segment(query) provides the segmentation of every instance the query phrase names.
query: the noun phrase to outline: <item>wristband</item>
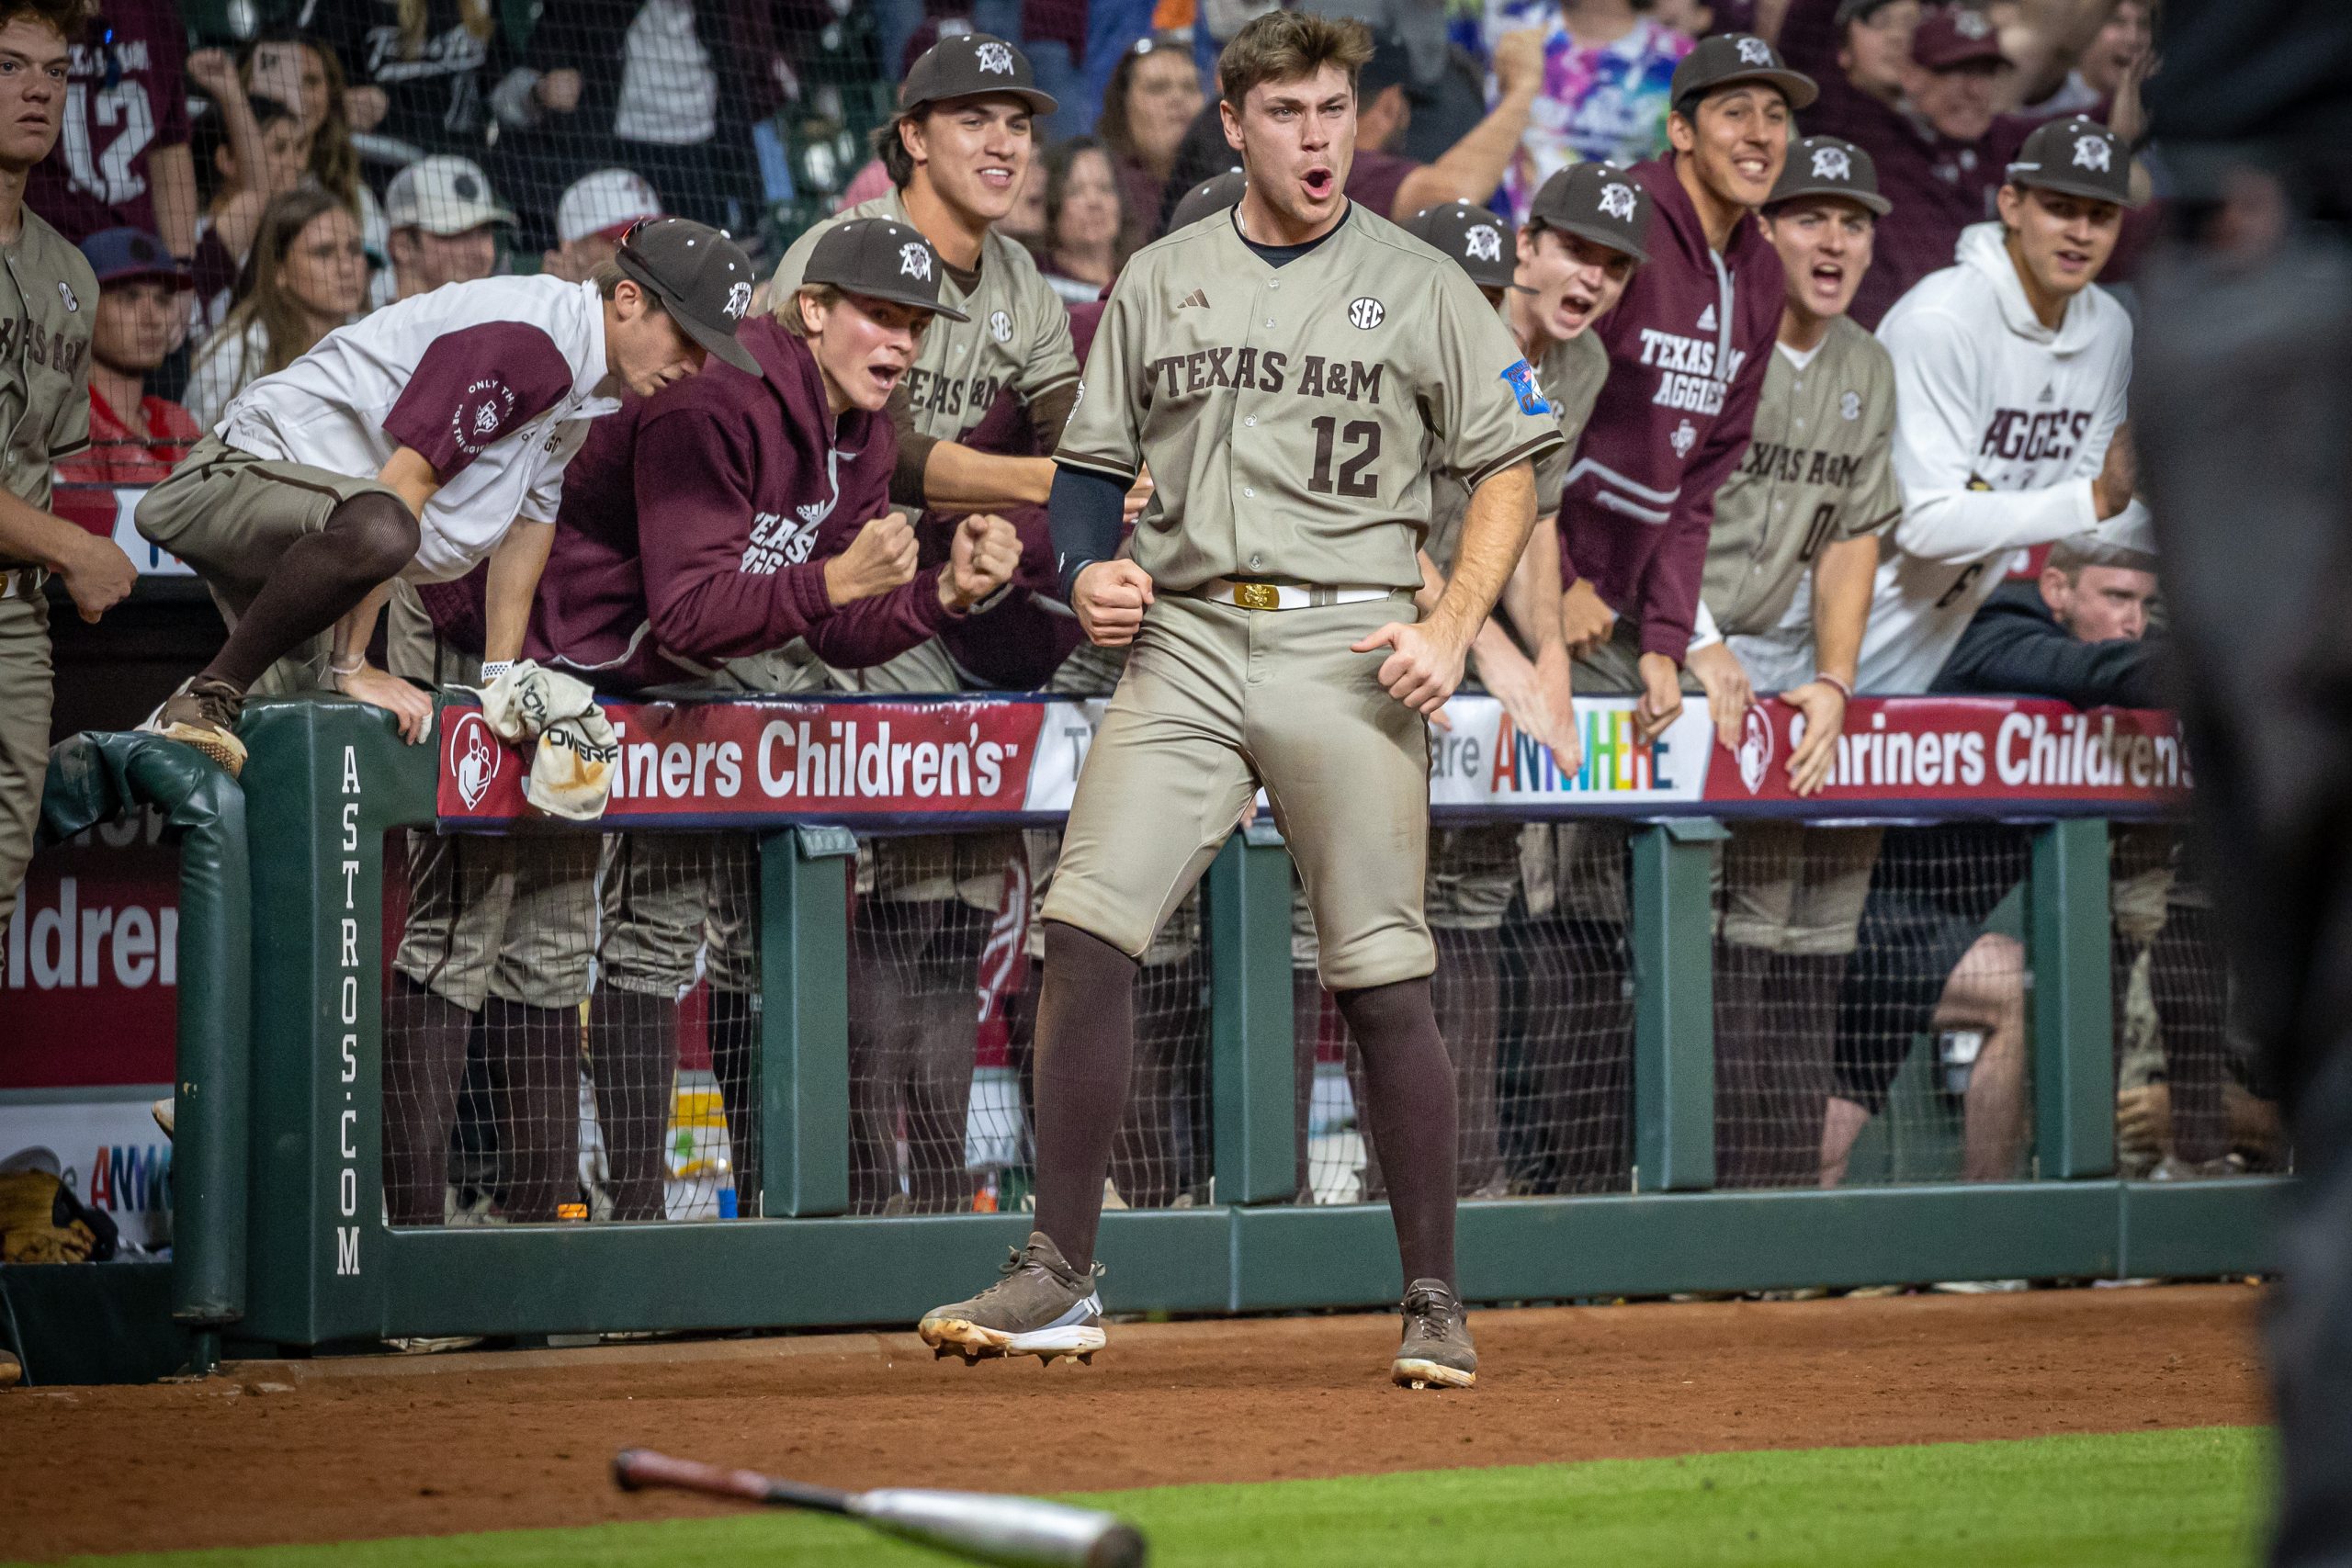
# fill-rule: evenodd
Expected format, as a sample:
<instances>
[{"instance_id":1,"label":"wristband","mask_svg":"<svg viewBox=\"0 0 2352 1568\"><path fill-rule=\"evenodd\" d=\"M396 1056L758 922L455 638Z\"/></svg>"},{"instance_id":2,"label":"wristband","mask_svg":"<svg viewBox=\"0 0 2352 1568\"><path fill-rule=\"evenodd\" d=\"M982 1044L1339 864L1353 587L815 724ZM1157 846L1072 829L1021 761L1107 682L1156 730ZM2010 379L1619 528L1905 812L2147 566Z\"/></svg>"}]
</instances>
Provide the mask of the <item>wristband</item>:
<instances>
[{"instance_id":1,"label":"wristband","mask_svg":"<svg viewBox=\"0 0 2352 1568\"><path fill-rule=\"evenodd\" d=\"M1829 684L1838 690L1844 699L1849 702L1855 697L1854 688L1844 680L1826 671L1816 671L1813 678L1816 682Z\"/></svg>"},{"instance_id":2,"label":"wristband","mask_svg":"<svg viewBox=\"0 0 2352 1568\"><path fill-rule=\"evenodd\" d=\"M364 653L354 658L347 666L331 656L329 667L331 673L338 677L345 677L358 673L365 668L365 657Z\"/></svg>"},{"instance_id":3,"label":"wristband","mask_svg":"<svg viewBox=\"0 0 2352 1568\"><path fill-rule=\"evenodd\" d=\"M485 687L506 674L513 665L513 660L486 660L481 664L481 682Z\"/></svg>"}]
</instances>

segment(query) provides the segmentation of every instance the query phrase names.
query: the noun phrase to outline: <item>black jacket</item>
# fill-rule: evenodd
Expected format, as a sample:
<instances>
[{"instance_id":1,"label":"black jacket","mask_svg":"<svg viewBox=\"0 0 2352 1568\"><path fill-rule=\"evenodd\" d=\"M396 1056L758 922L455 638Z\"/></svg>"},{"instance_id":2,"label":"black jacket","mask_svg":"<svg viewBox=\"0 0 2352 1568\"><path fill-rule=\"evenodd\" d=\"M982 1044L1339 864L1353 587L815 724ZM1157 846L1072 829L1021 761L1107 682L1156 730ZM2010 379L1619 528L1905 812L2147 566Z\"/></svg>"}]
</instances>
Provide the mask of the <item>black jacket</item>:
<instances>
[{"instance_id":1,"label":"black jacket","mask_svg":"<svg viewBox=\"0 0 2352 1568\"><path fill-rule=\"evenodd\" d=\"M2081 642L2054 619L2033 582L2005 583L1979 610L1929 690L1942 694L2020 694L2053 697L2082 706L2157 707L2166 705L2158 674L2164 645L2160 637Z\"/></svg>"}]
</instances>

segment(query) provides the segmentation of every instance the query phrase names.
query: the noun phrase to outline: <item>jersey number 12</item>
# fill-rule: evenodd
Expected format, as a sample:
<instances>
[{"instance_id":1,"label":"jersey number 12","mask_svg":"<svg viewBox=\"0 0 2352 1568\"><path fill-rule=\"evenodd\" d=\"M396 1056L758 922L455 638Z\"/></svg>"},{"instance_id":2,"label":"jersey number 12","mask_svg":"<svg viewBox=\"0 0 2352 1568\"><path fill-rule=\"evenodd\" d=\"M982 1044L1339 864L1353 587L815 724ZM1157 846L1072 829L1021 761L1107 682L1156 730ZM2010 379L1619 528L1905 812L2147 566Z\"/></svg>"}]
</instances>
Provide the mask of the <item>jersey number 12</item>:
<instances>
[{"instance_id":1,"label":"jersey number 12","mask_svg":"<svg viewBox=\"0 0 2352 1568\"><path fill-rule=\"evenodd\" d=\"M1378 423L1367 420L1351 422L1340 432L1335 416L1324 415L1310 422L1317 436L1315 462L1308 488L1317 494L1335 493L1332 470L1336 434L1359 449L1339 468L1336 493L1349 498L1368 499L1377 496L1377 479L1363 472L1381 454L1381 432Z\"/></svg>"}]
</instances>

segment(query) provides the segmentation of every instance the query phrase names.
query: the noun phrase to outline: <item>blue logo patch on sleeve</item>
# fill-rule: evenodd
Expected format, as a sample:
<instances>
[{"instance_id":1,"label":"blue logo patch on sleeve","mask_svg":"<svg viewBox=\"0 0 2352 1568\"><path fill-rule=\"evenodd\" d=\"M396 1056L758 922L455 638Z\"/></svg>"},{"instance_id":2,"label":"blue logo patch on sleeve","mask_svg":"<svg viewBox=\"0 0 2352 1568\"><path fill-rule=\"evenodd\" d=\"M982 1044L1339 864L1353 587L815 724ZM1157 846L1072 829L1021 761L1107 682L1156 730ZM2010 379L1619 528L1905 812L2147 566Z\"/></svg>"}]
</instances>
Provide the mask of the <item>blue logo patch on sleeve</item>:
<instances>
[{"instance_id":1,"label":"blue logo patch on sleeve","mask_svg":"<svg viewBox=\"0 0 2352 1568\"><path fill-rule=\"evenodd\" d=\"M1549 415L1554 412L1535 381L1532 370L1523 358L1514 362L1500 372L1500 376L1511 389L1522 413L1530 415Z\"/></svg>"}]
</instances>

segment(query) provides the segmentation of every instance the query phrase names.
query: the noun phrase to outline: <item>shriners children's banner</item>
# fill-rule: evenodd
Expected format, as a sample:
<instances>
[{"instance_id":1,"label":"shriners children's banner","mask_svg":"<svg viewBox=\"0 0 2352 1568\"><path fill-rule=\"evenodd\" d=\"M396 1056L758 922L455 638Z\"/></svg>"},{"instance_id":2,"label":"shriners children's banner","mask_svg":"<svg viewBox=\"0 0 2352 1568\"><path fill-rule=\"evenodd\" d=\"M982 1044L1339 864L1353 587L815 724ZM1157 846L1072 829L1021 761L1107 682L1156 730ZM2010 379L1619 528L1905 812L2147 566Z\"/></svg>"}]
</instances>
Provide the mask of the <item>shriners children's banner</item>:
<instances>
[{"instance_id":1,"label":"shriners children's banner","mask_svg":"<svg viewBox=\"0 0 2352 1568\"><path fill-rule=\"evenodd\" d=\"M1736 750L1721 745L1702 699L1693 697L1660 737L1641 740L1631 698L1578 699L1582 762L1565 774L1549 749L1516 726L1495 697L1458 696L1431 732L1431 805L1440 817L1717 814L1722 816L1897 817L2166 813L2184 807L2191 776L2177 720L2168 712L2076 708L2040 698L1860 698L1850 704L1827 785L1802 799L1789 786L1788 761L1804 738L1804 715L1774 698L1749 709ZM1053 821L1066 812L1103 705L1101 699L1001 697L929 701L851 699L607 705L621 759L605 822L611 826L751 826L762 820L837 821L875 828ZM535 818L523 800L526 757L497 739L476 708L450 705L440 714L438 808L445 828L495 827Z\"/></svg>"}]
</instances>

